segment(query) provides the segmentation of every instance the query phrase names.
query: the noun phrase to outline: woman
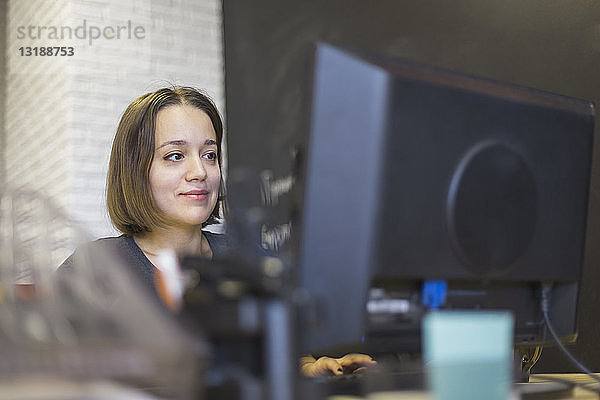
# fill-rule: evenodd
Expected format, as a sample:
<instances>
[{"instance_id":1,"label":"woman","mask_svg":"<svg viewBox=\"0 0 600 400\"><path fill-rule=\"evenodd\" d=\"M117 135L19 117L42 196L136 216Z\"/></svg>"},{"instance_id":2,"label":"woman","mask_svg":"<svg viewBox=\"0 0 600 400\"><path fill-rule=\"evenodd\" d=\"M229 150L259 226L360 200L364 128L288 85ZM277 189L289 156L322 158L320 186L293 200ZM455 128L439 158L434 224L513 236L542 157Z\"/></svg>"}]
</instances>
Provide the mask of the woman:
<instances>
[{"instance_id":1,"label":"woman","mask_svg":"<svg viewBox=\"0 0 600 400\"><path fill-rule=\"evenodd\" d=\"M128 106L121 119L113 142L107 180L107 207L112 223L123 234L117 237L101 239L96 243L117 250L125 259L126 263L142 276L148 287L155 288L155 268L159 251L164 249L195 254L210 259L225 253L227 246L225 236L201 230L207 225L217 222L220 215L219 211L223 198L223 185L221 175L221 147L223 131L221 118L212 101L196 89L184 87L162 89L143 95L135 100ZM66 270L73 268L74 256L70 256L59 269Z\"/></svg>"},{"instance_id":2,"label":"woman","mask_svg":"<svg viewBox=\"0 0 600 400\"><path fill-rule=\"evenodd\" d=\"M120 253L128 265L141 274L149 287L154 288L158 253L164 249L194 254L210 259L222 255L227 249L226 237L202 230L206 225L217 222L224 189L221 172L222 121L216 108L209 98L192 87L164 88L144 95L131 103L122 116L113 143L107 179L107 203L110 219L122 235L117 237L100 239L97 244L107 245ZM338 375L359 370L375 363L368 355L350 354L340 358L304 356L300 359L301 370L306 376ZM59 269L66 270L73 268L73 255Z\"/></svg>"}]
</instances>

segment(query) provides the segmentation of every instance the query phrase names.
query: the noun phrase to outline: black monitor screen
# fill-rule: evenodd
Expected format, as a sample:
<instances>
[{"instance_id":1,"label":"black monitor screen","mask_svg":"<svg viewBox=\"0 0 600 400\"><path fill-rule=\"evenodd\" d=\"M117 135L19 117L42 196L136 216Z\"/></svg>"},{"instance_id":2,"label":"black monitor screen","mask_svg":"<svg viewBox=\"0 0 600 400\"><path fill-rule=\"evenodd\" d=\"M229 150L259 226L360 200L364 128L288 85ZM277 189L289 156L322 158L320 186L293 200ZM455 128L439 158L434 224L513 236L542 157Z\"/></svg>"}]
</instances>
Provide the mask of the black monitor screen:
<instances>
[{"instance_id":1,"label":"black monitor screen","mask_svg":"<svg viewBox=\"0 0 600 400\"><path fill-rule=\"evenodd\" d=\"M314 349L338 348L374 338L382 332L394 332L395 345L410 344L407 333L418 333L421 315L430 307L510 309L516 315L516 341L531 342L545 339L539 304L539 282L553 282L555 290L551 315L561 336L575 333L578 284L581 278L593 134L593 107L589 102L427 67L404 61L356 53L320 43L315 54L310 135L306 170L299 259L300 283L315 299L316 317L303 336L303 347ZM442 290L443 298L427 303ZM432 285L434 292L423 292Z\"/></svg>"}]
</instances>

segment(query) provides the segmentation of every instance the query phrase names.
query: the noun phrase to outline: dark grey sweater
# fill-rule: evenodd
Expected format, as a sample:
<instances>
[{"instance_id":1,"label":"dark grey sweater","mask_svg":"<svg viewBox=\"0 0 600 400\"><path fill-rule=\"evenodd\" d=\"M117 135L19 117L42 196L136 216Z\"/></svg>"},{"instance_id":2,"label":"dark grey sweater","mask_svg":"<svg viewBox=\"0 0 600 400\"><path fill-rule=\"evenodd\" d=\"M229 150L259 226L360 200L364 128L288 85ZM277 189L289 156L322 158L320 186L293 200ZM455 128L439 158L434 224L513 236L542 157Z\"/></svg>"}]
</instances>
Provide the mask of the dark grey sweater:
<instances>
[{"instance_id":1,"label":"dark grey sweater","mask_svg":"<svg viewBox=\"0 0 600 400\"><path fill-rule=\"evenodd\" d=\"M102 238L88 244L85 247L90 250L90 254L100 249L107 250L113 252L122 258L126 265L130 267L134 273L139 274L142 279L148 287L154 289L155 285L154 280L154 266L135 242L131 236L122 235L117 237L112 237ZM212 233L204 230L203 232L208 241L213 253L213 258L219 258L224 256L228 249L228 243L226 235ZM65 272L73 270L75 255L83 249L78 249L59 266L58 271Z\"/></svg>"}]
</instances>

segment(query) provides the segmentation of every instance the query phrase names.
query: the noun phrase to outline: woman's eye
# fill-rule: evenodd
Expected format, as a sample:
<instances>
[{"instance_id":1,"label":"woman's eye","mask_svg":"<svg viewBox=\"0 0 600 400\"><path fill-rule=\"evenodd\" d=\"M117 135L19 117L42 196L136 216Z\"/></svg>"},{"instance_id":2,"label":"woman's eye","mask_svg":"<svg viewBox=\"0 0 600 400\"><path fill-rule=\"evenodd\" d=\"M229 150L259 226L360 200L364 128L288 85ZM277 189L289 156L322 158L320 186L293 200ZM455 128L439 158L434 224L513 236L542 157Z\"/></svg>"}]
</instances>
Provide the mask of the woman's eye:
<instances>
[{"instance_id":1,"label":"woman's eye","mask_svg":"<svg viewBox=\"0 0 600 400\"><path fill-rule=\"evenodd\" d=\"M165 156L164 159L170 161L177 161L182 159L183 157L184 156L180 153L172 153Z\"/></svg>"},{"instance_id":2,"label":"woman's eye","mask_svg":"<svg viewBox=\"0 0 600 400\"><path fill-rule=\"evenodd\" d=\"M210 152L205 154L204 153L203 157L211 161L215 161L217 158L217 154L213 152Z\"/></svg>"}]
</instances>

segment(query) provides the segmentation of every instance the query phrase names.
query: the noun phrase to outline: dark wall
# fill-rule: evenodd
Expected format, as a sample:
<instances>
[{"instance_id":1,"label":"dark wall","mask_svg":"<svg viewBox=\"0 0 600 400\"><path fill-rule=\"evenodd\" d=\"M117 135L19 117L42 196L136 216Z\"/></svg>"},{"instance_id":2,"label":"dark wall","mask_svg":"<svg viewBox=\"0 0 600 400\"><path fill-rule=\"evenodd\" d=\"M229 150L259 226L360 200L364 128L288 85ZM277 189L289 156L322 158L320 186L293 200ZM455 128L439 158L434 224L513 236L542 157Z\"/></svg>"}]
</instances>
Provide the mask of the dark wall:
<instances>
[{"instance_id":1,"label":"dark wall","mask_svg":"<svg viewBox=\"0 0 600 400\"><path fill-rule=\"evenodd\" d=\"M234 176L241 166L252 166L251 176L265 170L272 170L271 181L295 174L297 150L306 140L312 53L315 41L320 40L391 56L404 58L443 68L589 100L600 103L600 3L595 1L519 0L457 0L453 1L417 0L398 1L324 0L285 1L277 0L225 0L224 5L227 114L230 170ZM600 239L600 159L595 148L583 282L578 319L579 339L573 352L593 369L600 370L600 350L596 344L600 329L596 311L600 303L600 293L596 288L600 283L600 246L594 246ZM275 227L294 217L296 201L293 195L283 194L268 209L263 221L266 226ZM573 368L553 349L547 348L537 370L569 371ZM259 193L248 202L258 201Z\"/></svg>"}]
</instances>

